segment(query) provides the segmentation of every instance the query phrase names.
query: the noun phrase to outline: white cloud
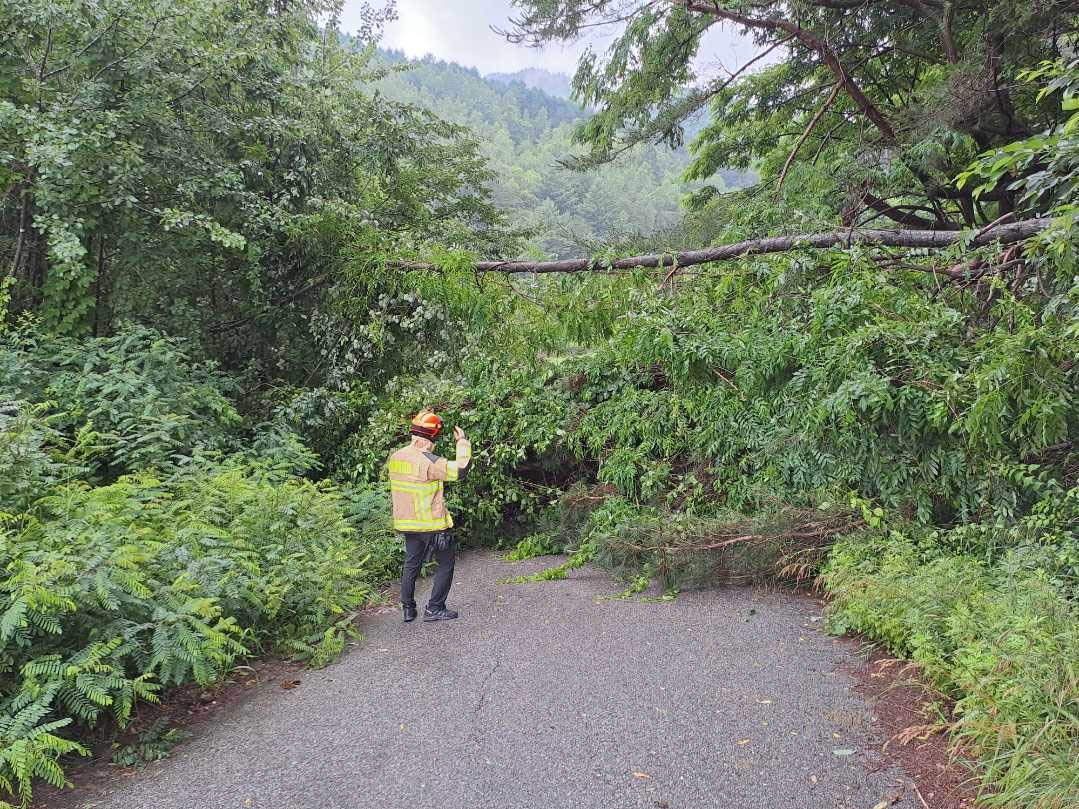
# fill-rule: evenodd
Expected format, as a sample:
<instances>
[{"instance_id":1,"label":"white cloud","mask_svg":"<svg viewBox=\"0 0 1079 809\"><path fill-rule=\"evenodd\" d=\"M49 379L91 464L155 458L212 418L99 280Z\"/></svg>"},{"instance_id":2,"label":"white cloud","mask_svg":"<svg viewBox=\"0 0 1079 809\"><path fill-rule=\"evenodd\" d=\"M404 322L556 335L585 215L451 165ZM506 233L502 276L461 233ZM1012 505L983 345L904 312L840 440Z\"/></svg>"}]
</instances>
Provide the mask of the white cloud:
<instances>
[{"instance_id":1,"label":"white cloud","mask_svg":"<svg viewBox=\"0 0 1079 809\"><path fill-rule=\"evenodd\" d=\"M518 70L530 66L545 67L554 71L573 72L581 48L553 46L540 50L510 44L490 27L508 27L512 9L508 0L398 0L399 19L387 27L382 42L382 46L404 51L410 57L418 58L431 54L438 58L478 68L481 73ZM346 0L341 23L346 32L358 27L357 9L362 5L358 0Z\"/></svg>"},{"instance_id":2,"label":"white cloud","mask_svg":"<svg viewBox=\"0 0 1079 809\"><path fill-rule=\"evenodd\" d=\"M555 72L573 73L579 56L587 47L587 40L565 46L553 45L538 49L512 44L493 31L492 27L507 28L514 13L510 0L397 0L399 19L387 27L382 46L404 51L409 57L418 58L431 54L438 58L476 68L482 73L515 71L527 67L541 67ZM729 27L716 26L706 35L697 67L710 76L720 66L734 70L758 51L753 43ZM346 0L340 25L347 32L355 31L359 24L358 11L361 0ZM610 35L606 38L593 40L593 48L603 51Z\"/></svg>"}]
</instances>

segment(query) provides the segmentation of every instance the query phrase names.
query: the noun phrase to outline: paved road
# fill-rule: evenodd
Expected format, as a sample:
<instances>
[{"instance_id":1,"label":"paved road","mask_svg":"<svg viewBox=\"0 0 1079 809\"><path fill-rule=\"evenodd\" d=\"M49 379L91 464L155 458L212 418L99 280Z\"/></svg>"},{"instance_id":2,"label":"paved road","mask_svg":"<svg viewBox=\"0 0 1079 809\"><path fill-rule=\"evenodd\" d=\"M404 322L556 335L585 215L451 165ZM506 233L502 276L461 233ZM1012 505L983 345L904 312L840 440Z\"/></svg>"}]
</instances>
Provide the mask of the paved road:
<instances>
[{"instance_id":1,"label":"paved road","mask_svg":"<svg viewBox=\"0 0 1079 809\"><path fill-rule=\"evenodd\" d=\"M300 687L286 691L271 683L215 718L169 759L80 803L96 809L516 809L771 809L775 807L914 807L901 772L875 761L863 732L872 722L871 709L853 693L840 665L851 649L818 631L817 612L808 600L738 588L682 594L673 604L605 599L618 589L604 572L584 569L566 581L516 585L497 584L507 576L540 569L551 560L507 563L485 553L462 558L450 603L463 613L458 622L402 625L395 610L372 617L364 627L365 641L329 668L302 674Z\"/></svg>"}]
</instances>

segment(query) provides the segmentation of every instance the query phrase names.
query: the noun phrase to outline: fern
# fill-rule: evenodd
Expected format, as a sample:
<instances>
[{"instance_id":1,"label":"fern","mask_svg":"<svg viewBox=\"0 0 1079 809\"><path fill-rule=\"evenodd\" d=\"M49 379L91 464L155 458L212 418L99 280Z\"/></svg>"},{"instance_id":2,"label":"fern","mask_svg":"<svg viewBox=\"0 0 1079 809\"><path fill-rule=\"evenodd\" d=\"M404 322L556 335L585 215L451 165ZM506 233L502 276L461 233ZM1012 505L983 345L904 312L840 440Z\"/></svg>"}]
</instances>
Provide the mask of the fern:
<instances>
[{"instance_id":1,"label":"fern","mask_svg":"<svg viewBox=\"0 0 1079 809\"><path fill-rule=\"evenodd\" d=\"M104 486L58 482L38 504L43 519L4 524L3 561L10 575L0 586L5 611L0 616L0 661L8 673L0 740L8 764L0 764L0 787L10 784L22 801L27 801L35 778L62 784L61 756L84 749L58 732L81 733L92 727L125 727L136 714L138 702L159 702L168 688L193 682L205 685L219 681L250 650L276 648L323 666L343 650L352 633L349 616L372 596L370 555L355 540L356 532L345 513L343 496L330 486L301 481L279 482L241 464L218 466L198 465L167 480L146 472Z\"/></svg>"}]
</instances>

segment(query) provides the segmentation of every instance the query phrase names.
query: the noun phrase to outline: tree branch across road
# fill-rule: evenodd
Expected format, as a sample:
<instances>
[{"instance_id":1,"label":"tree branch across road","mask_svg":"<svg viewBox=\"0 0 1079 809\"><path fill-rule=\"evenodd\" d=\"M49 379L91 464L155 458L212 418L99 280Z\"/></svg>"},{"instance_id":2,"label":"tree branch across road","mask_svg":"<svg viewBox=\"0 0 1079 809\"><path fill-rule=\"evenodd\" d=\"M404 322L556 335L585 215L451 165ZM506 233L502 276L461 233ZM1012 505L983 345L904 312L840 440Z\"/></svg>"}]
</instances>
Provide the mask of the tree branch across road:
<instances>
[{"instance_id":1,"label":"tree branch across road","mask_svg":"<svg viewBox=\"0 0 1079 809\"><path fill-rule=\"evenodd\" d=\"M642 268L683 267L740 258L745 256L785 252L801 249L822 249L859 245L887 247L942 249L971 236L972 231L930 230L867 230L843 229L818 233L758 238L731 244L675 253L642 255L606 261L588 257L549 261L479 261L474 265L477 272L512 273L552 273L597 272ZM976 247L996 242L1007 244L1025 240L1045 230L1053 220L1048 217L999 225L973 233L969 246ZM399 269L425 271L439 269L434 264L419 262L396 262L391 265Z\"/></svg>"}]
</instances>

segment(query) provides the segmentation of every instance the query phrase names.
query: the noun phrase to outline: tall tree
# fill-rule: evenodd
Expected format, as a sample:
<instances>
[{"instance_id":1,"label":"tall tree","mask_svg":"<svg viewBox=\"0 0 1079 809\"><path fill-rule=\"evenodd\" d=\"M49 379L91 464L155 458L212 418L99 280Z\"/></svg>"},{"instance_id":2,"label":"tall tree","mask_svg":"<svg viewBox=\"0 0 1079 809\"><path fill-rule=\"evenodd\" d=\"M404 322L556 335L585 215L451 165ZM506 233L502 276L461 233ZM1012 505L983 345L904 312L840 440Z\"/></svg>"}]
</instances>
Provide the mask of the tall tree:
<instances>
[{"instance_id":1,"label":"tall tree","mask_svg":"<svg viewBox=\"0 0 1079 809\"><path fill-rule=\"evenodd\" d=\"M594 27L615 29L618 33L604 55L588 49L573 80L576 98L597 112L575 132L577 141L590 147L579 168L605 162L642 140L680 144L687 120L708 106L712 120L691 144L696 156L688 175L705 180L724 166L759 168L762 183L778 192L797 175L797 194L813 188L831 213L849 225L879 218L908 228L953 229L990 220L1015 207L1006 183L984 190L979 199L953 182L956 175L979 152L1022 138L1059 121L1059 106L1039 104L1032 94L1012 90L1015 72L1061 56L1073 44L1079 25L1079 4L1072 0L758 0L514 0L520 12L506 33L511 40L536 45L575 38ZM719 25L732 26L755 41L759 54L738 69L712 76L702 74L704 33ZM696 197L707 201L709 188Z\"/></svg>"},{"instance_id":2,"label":"tall tree","mask_svg":"<svg viewBox=\"0 0 1079 809\"><path fill-rule=\"evenodd\" d=\"M350 265L390 248L403 250L432 239L499 253L499 217L487 199L488 172L474 144L463 131L418 108L389 102L369 88L379 74L370 62L374 45L343 42L333 23L341 5L333 0L39 0L0 0L0 262L15 281L14 297L22 309L33 309L52 331L109 333L118 319L138 319L174 333L195 335L215 345L221 357L274 368L305 367L311 340L303 338L312 309ZM374 38L387 13L368 8L364 36Z\"/></svg>"}]
</instances>

